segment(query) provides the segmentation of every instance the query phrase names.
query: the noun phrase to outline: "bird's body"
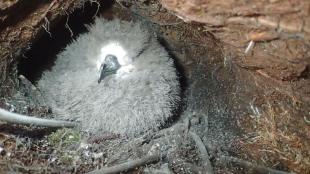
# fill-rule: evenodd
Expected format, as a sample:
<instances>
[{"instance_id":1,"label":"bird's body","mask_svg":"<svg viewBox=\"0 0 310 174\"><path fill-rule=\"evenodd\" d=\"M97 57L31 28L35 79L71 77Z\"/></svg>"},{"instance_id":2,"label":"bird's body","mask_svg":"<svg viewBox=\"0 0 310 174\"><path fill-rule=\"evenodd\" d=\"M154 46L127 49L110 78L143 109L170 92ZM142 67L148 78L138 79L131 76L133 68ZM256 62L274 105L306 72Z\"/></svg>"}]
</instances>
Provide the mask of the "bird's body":
<instances>
[{"instance_id":1,"label":"bird's body","mask_svg":"<svg viewBox=\"0 0 310 174\"><path fill-rule=\"evenodd\" d=\"M173 115L173 110L178 106L180 89L177 75L173 61L162 46L157 41L140 23L127 22L118 20L108 21L101 19L96 19L95 24L89 27L89 32L82 35L65 48L66 49L57 56L57 59L51 71L46 71L38 83L39 88L42 92L44 97L53 110L54 113L62 119L77 120L81 122L83 130L94 134L107 132L130 136L134 136L150 130L156 131L162 125ZM120 65L115 73L111 73L103 79L98 81L98 71L106 59L107 55L115 55Z\"/></svg>"}]
</instances>

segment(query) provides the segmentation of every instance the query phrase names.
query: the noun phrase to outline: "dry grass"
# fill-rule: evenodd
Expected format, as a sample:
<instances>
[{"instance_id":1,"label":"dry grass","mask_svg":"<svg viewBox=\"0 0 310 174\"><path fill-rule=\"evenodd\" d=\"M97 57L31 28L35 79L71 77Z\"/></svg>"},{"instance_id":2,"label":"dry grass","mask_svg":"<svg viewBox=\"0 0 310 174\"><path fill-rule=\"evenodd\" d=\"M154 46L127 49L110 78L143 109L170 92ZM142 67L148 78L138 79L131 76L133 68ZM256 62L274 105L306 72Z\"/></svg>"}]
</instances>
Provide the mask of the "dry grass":
<instances>
[{"instance_id":1,"label":"dry grass","mask_svg":"<svg viewBox=\"0 0 310 174\"><path fill-rule=\"evenodd\" d=\"M300 173L310 173L310 144L309 146L310 141L309 137L310 133L310 129L309 128L301 117L297 118L292 117L292 115L289 111L284 109L284 108L272 106L270 104L266 107L266 111L260 116L255 118L254 125L255 129L254 136L246 140L244 151L248 154L249 158L254 159L268 166L281 169L295 172Z\"/></svg>"}]
</instances>

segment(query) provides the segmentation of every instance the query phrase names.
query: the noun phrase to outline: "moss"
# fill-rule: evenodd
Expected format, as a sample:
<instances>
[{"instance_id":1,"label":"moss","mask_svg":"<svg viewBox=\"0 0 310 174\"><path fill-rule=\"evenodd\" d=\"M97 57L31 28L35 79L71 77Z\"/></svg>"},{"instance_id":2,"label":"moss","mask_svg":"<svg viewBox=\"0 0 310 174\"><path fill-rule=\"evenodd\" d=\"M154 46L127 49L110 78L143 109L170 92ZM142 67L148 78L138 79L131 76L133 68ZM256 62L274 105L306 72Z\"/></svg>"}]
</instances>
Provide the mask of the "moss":
<instances>
[{"instance_id":1,"label":"moss","mask_svg":"<svg viewBox=\"0 0 310 174\"><path fill-rule=\"evenodd\" d=\"M69 129L65 128L67 129L60 129L53 133L48 136L48 143L53 146L56 147L60 147L65 148L73 145L80 142L81 138L81 135L79 131L74 129Z\"/></svg>"},{"instance_id":2,"label":"moss","mask_svg":"<svg viewBox=\"0 0 310 174\"><path fill-rule=\"evenodd\" d=\"M79 131L75 129L69 129L65 128L67 129L60 129L53 133L48 136L48 144L56 149L54 149L55 156L57 160L57 164L68 165L73 165L75 157L79 156L77 148L79 146L75 146L81 142L81 135Z\"/></svg>"},{"instance_id":3,"label":"moss","mask_svg":"<svg viewBox=\"0 0 310 174\"><path fill-rule=\"evenodd\" d=\"M64 155L59 158L59 162L62 164L69 165L73 163L74 157L74 156L67 154Z\"/></svg>"}]
</instances>

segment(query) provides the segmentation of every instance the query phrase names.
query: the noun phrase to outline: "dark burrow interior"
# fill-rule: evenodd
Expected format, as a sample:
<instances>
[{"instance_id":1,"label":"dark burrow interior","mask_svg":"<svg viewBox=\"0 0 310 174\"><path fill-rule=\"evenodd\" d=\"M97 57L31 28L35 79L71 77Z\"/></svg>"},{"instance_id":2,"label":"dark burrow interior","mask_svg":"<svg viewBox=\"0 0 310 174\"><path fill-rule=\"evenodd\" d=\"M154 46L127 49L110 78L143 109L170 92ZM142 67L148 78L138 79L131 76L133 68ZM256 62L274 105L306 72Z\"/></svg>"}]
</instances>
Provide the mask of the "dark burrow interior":
<instances>
[{"instance_id":1,"label":"dark burrow interior","mask_svg":"<svg viewBox=\"0 0 310 174\"><path fill-rule=\"evenodd\" d=\"M63 50L66 46L80 34L87 32L86 25L90 25L93 21L96 16L100 15L98 12L98 5L94 3L89 3L89 2L84 5L84 7L76 10L69 16L63 18L58 22L57 26L53 27L48 31L44 32L42 36L34 43L31 44L31 49L24 54L18 63L18 70L19 74L24 75L29 80L34 83L41 77L42 73L46 70L50 70L54 63L57 54ZM108 2L105 6L100 8L99 11L103 11L112 6L112 2Z\"/></svg>"},{"instance_id":2,"label":"dark burrow interior","mask_svg":"<svg viewBox=\"0 0 310 174\"><path fill-rule=\"evenodd\" d=\"M194 29L200 28L201 24L193 23L189 24L182 22L175 18L177 23L173 25L157 23L152 20L151 15L145 15L146 11L127 11L116 4L109 2L98 9L98 4L92 3L86 3L84 7L75 11L71 14L62 18L56 25L46 32L35 42L31 44L30 50L20 57L18 65L18 73L24 76L34 84L41 76L43 72L51 69L55 60L57 54L62 50L74 39L81 33L87 32L85 25L92 23L95 17L102 16L106 18L111 18L112 16L126 20L130 19L143 20L147 22L154 33L156 33L161 44L166 48L170 55L175 61L179 73L183 91L181 112L178 112L177 119L172 120L172 125L182 121L189 117L195 123L192 127L202 139L205 144L213 150L210 152L211 160L219 168L214 169L219 173L223 170L232 171L243 171L239 168L232 167L228 168L216 162L216 156L211 154L220 151L224 154L239 156L238 146L238 142L243 133L240 127L239 118L249 112L248 104L251 100L245 94L241 95L243 91L247 91L250 87L244 84L244 82L238 79L239 71L232 63L230 57L224 54L220 44L210 33L195 32ZM95 164L88 164L75 170L84 172L89 171ZM185 148L184 153L188 153L188 158L195 158ZM202 43L196 41L204 38ZM283 166L276 166L282 170ZM51 117L51 113L47 114ZM118 146L112 148L118 148Z\"/></svg>"}]
</instances>

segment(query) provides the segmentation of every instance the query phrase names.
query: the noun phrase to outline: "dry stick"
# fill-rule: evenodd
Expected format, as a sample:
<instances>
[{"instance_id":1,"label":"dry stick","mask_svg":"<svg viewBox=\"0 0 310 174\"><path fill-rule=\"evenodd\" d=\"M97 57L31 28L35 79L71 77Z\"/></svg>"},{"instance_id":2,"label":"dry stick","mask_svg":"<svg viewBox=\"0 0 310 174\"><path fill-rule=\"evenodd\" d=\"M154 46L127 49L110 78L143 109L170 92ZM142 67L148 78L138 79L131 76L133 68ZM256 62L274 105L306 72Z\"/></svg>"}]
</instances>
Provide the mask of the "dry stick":
<instances>
[{"instance_id":1,"label":"dry stick","mask_svg":"<svg viewBox=\"0 0 310 174\"><path fill-rule=\"evenodd\" d=\"M96 0L90 0L91 5L92 3L96 3L97 5L97 9L94 15L93 14L93 18L95 18L99 11L101 6L99 2Z\"/></svg>"},{"instance_id":2,"label":"dry stick","mask_svg":"<svg viewBox=\"0 0 310 174\"><path fill-rule=\"evenodd\" d=\"M310 125L310 120L307 119L306 116L304 116L304 120L306 124Z\"/></svg>"},{"instance_id":3,"label":"dry stick","mask_svg":"<svg viewBox=\"0 0 310 174\"><path fill-rule=\"evenodd\" d=\"M267 174L265 173L272 174L293 174L289 172L281 171L277 170L262 166L253 164L253 163L237 158L233 157L226 156L222 155L221 157L220 155L220 160L227 163L228 162L234 163L240 166L250 170L253 172L251 173L263 174Z\"/></svg>"},{"instance_id":4,"label":"dry stick","mask_svg":"<svg viewBox=\"0 0 310 174\"><path fill-rule=\"evenodd\" d=\"M252 40L251 40L248 45L244 52L246 55L254 48L255 44L256 43Z\"/></svg>"},{"instance_id":5,"label":"dry stick","mask_svg":"<svg viewBox=\"0 0 310 174\"><path fill-rule=\"evenodd\" d=\"M119 0L115 0L122 8L127 9L129 9L123 5Z\"/></svg>"},{"instance_id":6,"label":"dry stick","mask_svg":"<svg viewBox=\"0 0 310 174\"><path fill-rule=\"evenodd\" d=\"M201 157L204 162L203 166L206 166L203 168L206 168L206 173L209 174L214 174L213 169L211 165L210 158L207 150L204 144L201 139L197 134L192 131L189 132L189 133L192 138L195 142L200 153L200 155Z\"/></svg>"},{"instance_id":7,"label":"dry stick","mask_svg":"<svg viewBox=\"0 0 310 174\"><path fill-rule=\"evenodd\" d=\"M136 167L138 167L147 164L156 162L165 157L168 154L162 153L156 153L156 154L145 156L139 159L130 161L110 167L104 168L97 170L89 172L88 174L111 174L123 172L127 171Z\"/></svg>"},{"instance_id":8,"label":"dry stick","mask_svg":"<svg viewBox=\"0 0 310 174\"><path fill-rule=\"evenodd\" d=\"M33 117L9 112L0 108L0 121L4 121L10 123L27 125L31 125L48 127L57 128L66 127L70 128L74 127L78 125L76 122L63 121L59 120L46 119Z\"/></svg>"}]
</instances>

